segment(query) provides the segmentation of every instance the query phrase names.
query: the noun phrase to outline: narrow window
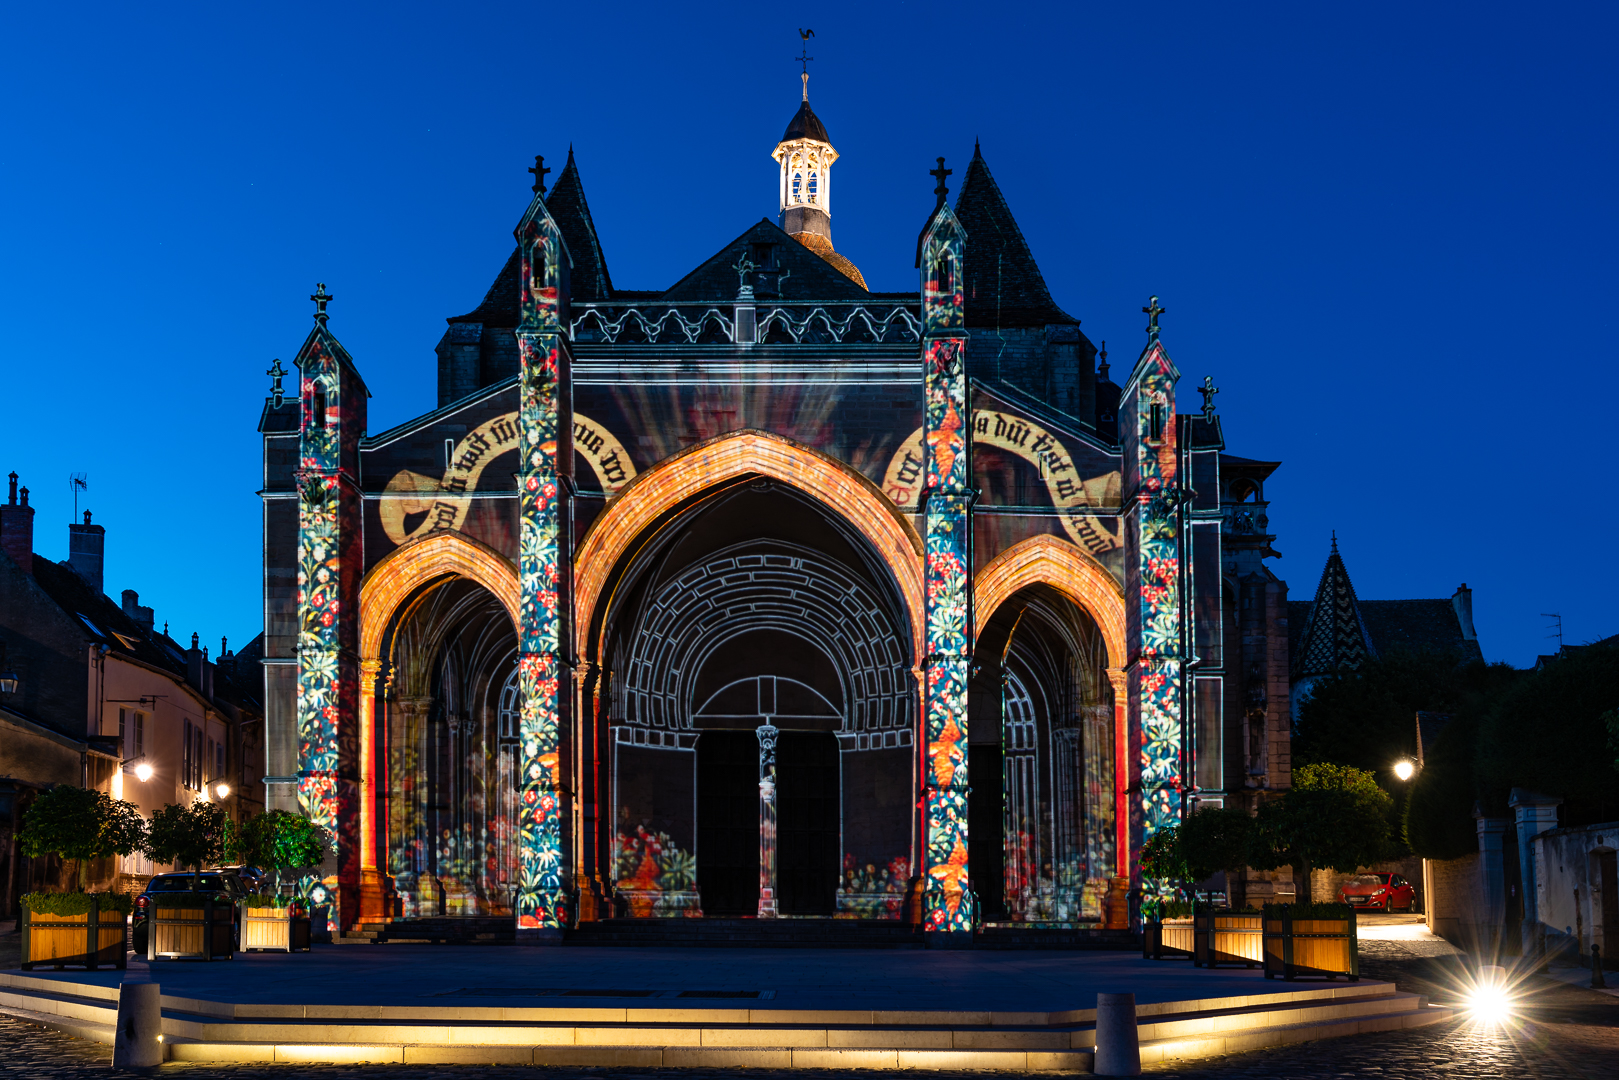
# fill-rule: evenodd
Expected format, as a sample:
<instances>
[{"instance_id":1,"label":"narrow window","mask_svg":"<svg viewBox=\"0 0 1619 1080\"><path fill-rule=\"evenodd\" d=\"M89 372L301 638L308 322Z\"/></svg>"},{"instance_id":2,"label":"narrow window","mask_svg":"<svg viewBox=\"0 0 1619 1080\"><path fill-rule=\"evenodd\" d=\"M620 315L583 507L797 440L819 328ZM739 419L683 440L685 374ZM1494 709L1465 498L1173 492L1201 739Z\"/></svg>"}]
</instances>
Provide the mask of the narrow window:
<instances>
[{"instance_id":1,"label":"narrow window","mask_svg":"<svg viewBox=\"0 0 1619 1080\"><path fill-rule=\"evenodd\" d=\"M818 174L814 172L810 172L807 186L808 194L808 202L814 205L817 201L818 179Z\"/></svg>"},{"instance_id":2,"label":"narrow window","mask_svg":"<svg viewBox=\"0 0 1619 1080\"><path fill-rule=\"evenodd\" d=\"M317 385L313 395L313 413L312 426L316 428L322 428L326 426L327 407L325 390Z\"/></svg>"},{"instance_id":3,"label":"narrow window","mask_svg":"<svg viewBox=\"0 0 1619 1080\"><path fill-rule=\"evenodd\" d=\"M215 779L222 779L225 774L225 744L222 742L216 744L215 773Z\"/></svg>"},{"instance_id":4,"label":"narrow window","mask_svg":"<svg viewBox=\"0 0 1619 1080\"><path fill-rule=\"evenodd\" d=\"M794 173L791 185L791 197L795 202L800 200L802 176L798 173Z\"/></svg>"},{"instance_id":5,"label":"narrow window","mask_svg":"<svg viewBox=\"0 0 1619 1080\"><path fill-rule=\"evenodd\" d=\"M954 293L952 263L948 254L941 253L935 265L935 271L934 275L936 292L949 295Z\"/></svg>"},{"instance_id":6,"label":"narrow window","mask_svg":"<svg viewBox=\"0 0 1619 1080\"><path fill-rule=\"evenodd\" d=\"M1150 408L1149 439L1155 442L1162 440L1163 430L1163 407L1161 403L1153 402Z\"/></svg>"},{"instance_id":7,"label":"narrow window","mask_svg":"<svg viewBox=\"0 0 1619 1080\"><path fill-rule=\"evenodd\" d=\"M183 751L182 774L183 784L187 787L194 787L192 780L192 732L190 720L185 720L183 734Z\"/></svg>"},{"instance_id":8,"label":"narrow window","mask_svg":"<svg viewBox=\"0 0 1619 1080\"><path fill-rule=\"evenodd\" d=\"M144 753L144 725L145 717L143 713L137 712L135 716L134 731L134 756L139 759Z\"/></svg>"},{"instance_id":9,"label":"narrow window","mask_svg":"<svg viewBox=\"0 0 1619 1080\"><path fill-rule=\"evenodd\" d=\"M119 710L119 726L118 733L120 752L124 752L126 748L125 738L126 736L126 719L128 710L121 708Z\"/></svg>"}]
</instances>

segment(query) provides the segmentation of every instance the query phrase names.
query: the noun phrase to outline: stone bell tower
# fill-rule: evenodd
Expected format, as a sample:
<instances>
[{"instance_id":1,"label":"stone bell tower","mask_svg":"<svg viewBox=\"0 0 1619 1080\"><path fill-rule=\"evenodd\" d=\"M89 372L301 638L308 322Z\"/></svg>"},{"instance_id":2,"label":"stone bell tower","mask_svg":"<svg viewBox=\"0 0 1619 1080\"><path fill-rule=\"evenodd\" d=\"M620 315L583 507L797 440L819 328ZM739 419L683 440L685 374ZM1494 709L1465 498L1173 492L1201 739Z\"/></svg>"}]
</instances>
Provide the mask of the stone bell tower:
<instances>
[{"instance_id":1,"label":"stone bell tower","mask_svg":"<svg viewBox=\"0 0 1619 1080\"><path fill-rule=\"evenodd\" d=\"M839 156L832 145L825 127L809 104L807 63L811 58L804 56L805 70L802 74L802 102L772 154L779 166L779 224L782 229L806 247L820 255L862 288L866 287L860 271L847 259L834 251L831 238L830 171Z\"/></svg>"}]
</instances>

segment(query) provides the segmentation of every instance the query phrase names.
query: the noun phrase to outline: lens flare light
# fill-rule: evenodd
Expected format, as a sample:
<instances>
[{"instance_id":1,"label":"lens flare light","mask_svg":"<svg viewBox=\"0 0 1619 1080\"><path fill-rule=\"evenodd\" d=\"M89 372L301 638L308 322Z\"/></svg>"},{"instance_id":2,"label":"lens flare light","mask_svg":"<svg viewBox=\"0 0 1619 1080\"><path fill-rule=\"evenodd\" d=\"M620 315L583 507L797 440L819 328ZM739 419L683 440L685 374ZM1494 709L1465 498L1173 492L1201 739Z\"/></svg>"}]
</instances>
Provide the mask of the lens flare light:
<instances>
[{"instance_id":1,"label":"lens flare light","mask_svg":"<svg viewBox=\"0 0 1619 1080\"><path fill-rule=\"evenodd\" d=\"M1415 769L1414 764L1409 760L1401 760L1394 765L1394 772L1398 779L1404 781L1408 780L1414 775Z\"/></svg>"}]
</instances>

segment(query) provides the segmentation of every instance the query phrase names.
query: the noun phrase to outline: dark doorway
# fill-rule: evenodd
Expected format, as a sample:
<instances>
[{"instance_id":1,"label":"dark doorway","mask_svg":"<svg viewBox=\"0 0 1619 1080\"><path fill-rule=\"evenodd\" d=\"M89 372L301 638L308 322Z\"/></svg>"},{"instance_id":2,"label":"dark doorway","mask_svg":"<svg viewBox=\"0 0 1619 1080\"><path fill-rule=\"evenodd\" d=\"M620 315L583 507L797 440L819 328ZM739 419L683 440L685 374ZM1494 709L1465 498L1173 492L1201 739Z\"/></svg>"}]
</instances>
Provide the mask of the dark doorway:
<instances>
[{"instance_id":1,"label":"dark doorway","mask_svg":"<svg viewBox=\"0 0 1619 1080\"><path fill-rule=\"evenodd\" d=\"M839 751L835 736L828 732L782 732L777 753L778 802L778 907L783 915L833 915L840 870L840 794Z\"/></svg>"},{"instance_id":2,"label":"dark doorway","mask_svg":"<svg viewBox=\"0 0 1619 1080\"><path fill-rule=\"evenodd\" d=\"M698 771L697 815L698 819L697 877L703 913L712 916L756 915L759 891L759 745L754 731L711 730L702 732L697 745Z\"/></svg>"},{"instance_id":3,"label":"dark doorway","mask_svg":"<svg viewBox=\"0 0 1619 1080\"><path fill-rule=\"evenodd\" d=\"M1601 956L1603 966L1607 968L1619 968L1619 854L1611 852L1599 852L1597 856L1600 878L1603 936Z\"/></svg>"},{"instance_id":4,"label":"dark doorway","mask_svg":"<svg viewBox=\"0 0 1619 1080\"><path fill-rule=\"evenodd\" d=\"M969 864L970 882L980 905L982 917L987 920L1004 918L1006 914L1004 869L1005 865L1002 776L1002 749L1000 743L974 743L969 745L968 770L970 791L968 801L968 833L971 844Z\"/></svg>"}]
</instances>

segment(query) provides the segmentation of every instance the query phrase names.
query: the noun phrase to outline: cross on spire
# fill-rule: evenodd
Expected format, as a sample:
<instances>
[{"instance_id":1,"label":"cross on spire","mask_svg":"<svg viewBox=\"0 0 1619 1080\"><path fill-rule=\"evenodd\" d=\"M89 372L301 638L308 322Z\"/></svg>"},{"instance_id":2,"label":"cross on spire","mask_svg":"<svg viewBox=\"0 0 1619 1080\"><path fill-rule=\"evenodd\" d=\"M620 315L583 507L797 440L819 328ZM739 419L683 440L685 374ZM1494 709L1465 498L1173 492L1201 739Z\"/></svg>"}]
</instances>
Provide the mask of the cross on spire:
<instances>
[{"instance_id":1,"label":"cross on spire","mask_svg":"<svg viewBox=\"0 0 1619 1080\"><path fill-rule=\"evenodd\" d=\"M284 395L282 381L287 372L282 366L281 359L277 358L273 361L273 367L266 372L272 379L271 393L273 402L272 408L279 409L283 403Z\"/></svg>"},{"instance_id":2,"label":"cross on spire","mask_svg":"<svg viewBox=\"0 0 1619 1080\"><path fill-rule=\"evenodd\" d=\"M1214 418L1215 408L1213 402L1213 396L1221 391L1213 385L1212 376L1206 376L1202 386L1196 388L1198 393L1203 396L1203 404L1202 411L1206 419Z\"/></svg>"},{"instance_id":3,"label":"cross on spire","mask_svg":"<svg viewBox=\"0 0 1619 1080\"><path fill-rule=\"evenodd\" d=\"M315 320L320 324L324 326L328 320L327 305L334 297L326 292L326 283L317 283L317 293L310 296L310 300L314 301L316 305Z\"/></svg>"},{"instance_id":4,"label":"cross on spire","mask_svg":"<svg viewBox=\"0 0 1619 1080\"><path fill-rule=\"evenodd\" d=\"M807 55L807 41L815 35L813 30L800 28L799 32L802 46L801 55L799 59L803 67L802 73L803 87L803 100L807 102L808 98L807 93L808 77L807 64L815 58Z\"/></svg>"},{"instance_id":5,"label":"cross on spire","mask_svg":"<svg viewBox=\"0 0 1619 1080\"><path fill-rule=\"evenodd\" d=\"M1159 298L1155 295L1150 297L1149 306L1141 308L1142 312L1149 315L1149 323L1146 330L1150 344L1158 341L1160 331L1158 317L1167 311L1158 304Z\"/></svg>"},{"instance_id":6,"label":"cross on spire","mask_svg":"<svg viewBox=\"0 0 1619 1080\"><path fill-rule=\"evenodd\" d=\"M1099 380L1106 380L1109 376L1109 366L1107 362L1108 353L1105 339L1101 341L1101 347L1098 353L1099 362L1100 360L1098 375Z\"/></svg>"},{"instance_id":7,"label":"cross on spire","mask_svg":"<svg viewBox=\"0 0 1619 1080\"><path fill-rule=\"evenodd\" d=\"M531 188L533 192L543 197L546 193L547 187L545 180L545 176L552 171L549 167L544 166L544 160L543 155L535 155L535 165L526 170L535 176L535 181Z\"/></svg>"},{"instance_id":8,"label":"cross on spire","mask_svg":"<svg viewBox=\"0 0 1619 1080\"><path fill-rule=\"evenodd\" d=\"M936 209L944 206L949 192L945 178L953 174L953 170L944 168L944 159L941 155L937 160L938 164L936 169L930 171L929 175L936 177L939 182L934 190L937 200Z\"/></svg>"}]
</instances>

